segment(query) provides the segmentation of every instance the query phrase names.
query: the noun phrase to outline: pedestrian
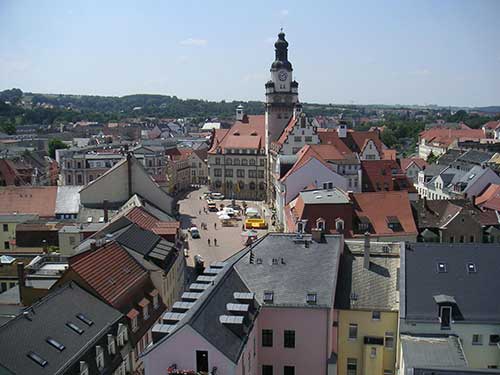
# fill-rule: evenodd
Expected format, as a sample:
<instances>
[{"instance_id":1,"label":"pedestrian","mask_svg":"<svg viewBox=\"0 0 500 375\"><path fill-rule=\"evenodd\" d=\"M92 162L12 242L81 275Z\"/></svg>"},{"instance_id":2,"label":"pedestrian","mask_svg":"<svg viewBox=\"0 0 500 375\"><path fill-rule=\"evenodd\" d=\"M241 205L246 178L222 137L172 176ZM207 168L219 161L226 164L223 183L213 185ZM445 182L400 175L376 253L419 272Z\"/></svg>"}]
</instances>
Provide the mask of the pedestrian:
<instances>
[{"instance_id":1,"label":"pedestrian","mask_svg":"<svg viewBox=\"0 0 500 375\"><path fill-rule=\"evenodd\" d=\"M216 223L214 223L214 224L214 228L216 231L217 227Z\"/></svg>"},{"instance_id":2,"label":"pedestrian","mask_svg":"<svg viewBox=\"0 0 500 375\"><path fill-rule=\"evenodd\" d=\"M242 226L242 230L245 230L245 225L243 222Z\"/></svg>"},{"instance_id":3,"label":"pedestrian","mask_svg":"<svg viewBox=\"0 0 500 375\"><path fill-rule=\"evenodd\" d=\"M208 238L208 246L210 247L211 246L210 242L210 238Z\"/></svg>"},{"instance_id":4,"label":"pedestrian","mask_svg":"<svg viewBox=\"0 0 500 375\"><path fill-rule=\"evenodd\" d=\"M217 247L217 240L218 239L214 238L214 246Z\"/></svg>"}]
</instances>

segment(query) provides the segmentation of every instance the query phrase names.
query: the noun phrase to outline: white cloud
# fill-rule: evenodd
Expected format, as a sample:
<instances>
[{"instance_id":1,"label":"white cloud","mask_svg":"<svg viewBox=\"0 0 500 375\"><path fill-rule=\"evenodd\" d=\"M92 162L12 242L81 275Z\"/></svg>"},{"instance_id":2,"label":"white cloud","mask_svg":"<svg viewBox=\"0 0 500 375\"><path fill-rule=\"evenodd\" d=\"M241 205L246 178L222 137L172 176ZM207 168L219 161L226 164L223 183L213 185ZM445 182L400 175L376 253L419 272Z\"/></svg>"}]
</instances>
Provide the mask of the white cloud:
<instances>
[{"instance_id":1,"label":"white cloud","mask_svg":"<svg viewBox=\"0 0 500 375\"><path fill-rule=\"evenodd\" d=\"M200 46L206 46L208 43L209 42L205 39L189 38L180 42L181 45Z\"/></svg>"},{"instance_id":2,"label":"white cloud","mask_svg":"<svg viewBox=\"0 0 500 375\"><path fill-rule=\"evenodd\" d=\"M280 16L285 17L287 17L289 15L289 11L288 9L284 9L280 11Z\"/></svg>"}]
</instances>

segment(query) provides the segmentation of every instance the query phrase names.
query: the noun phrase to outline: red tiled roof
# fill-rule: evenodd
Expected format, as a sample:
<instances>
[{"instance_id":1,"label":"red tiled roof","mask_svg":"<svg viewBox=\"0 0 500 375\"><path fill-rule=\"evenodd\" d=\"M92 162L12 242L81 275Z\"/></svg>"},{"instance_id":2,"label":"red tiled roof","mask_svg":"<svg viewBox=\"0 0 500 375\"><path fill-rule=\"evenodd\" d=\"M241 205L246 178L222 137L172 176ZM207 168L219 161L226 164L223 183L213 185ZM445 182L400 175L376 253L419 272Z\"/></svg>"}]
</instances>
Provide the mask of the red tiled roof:
<instances>
[{"instance_id":1,"label":"red tiled roof","mask_svg":"<svg viewBox=\"0 0 500 375\"><path fill-rule=\"evenodd\" d=\"M424 169L428 164L425 160L421 158L414 157L412 158L402 158L400 161L401 169L405 171L409 168L412 163L414 163L418 166L420 170Z\"/></svg>"},{"instance_id":2,"label":"red tiled roof","mask_svg":"<svg viewBox=\"0 0 500 375\"><path fill-rule=\"evenodd\" d=\"M289 121L287 125L284 129L280 136L276 142L278 145L282 146L285 142L288 136L293 130L294 127L298 120L299 119L295 118L292 116Z\"/></svg>"},{"instance_id":3,"label":"red tiled roof","mask_svg":"<svg viewBox=\"0 0 500 375\"><path fill-rule=\"evenodd\" d=\"M347 152L352 152L346 144L340 139L336 130L334 129L325 129L319 128L318 131L318 136L320 140L321 144L329 144L334 145L340 152L349 153Z\"/></svg>"},{"instance_id":4,"label":"red tiled roof","mask_svg":"<svg viewBox=\"0 0 500 375\"><path fill-rule=\"evenodd\" d=\"M148 305L150 302L147 298L143 298L138 304L140 307L144 307Z\"/></svg>"},{"instance_id":5,"label":"red tiled roof","mask_svg":"<svg viewBox=\"0 0 500 375\"><path fill-rule=\"evenodd\" d=\"M479 140L484 138L484 133L482 129L454 129L439 127L435 127L430 129L422 131L419 135L419 140L425 139L427 143L428 142L436 143L441 145L448 146L452 143L457 140Z\"/></svg>"},{"instance_id":6,"label":"red tiled roof","mask_svg":"<svg viewBox=\"0 0 500 375\"><path fill-rule=\"evenodd\" d=\"M500 127L500 120L496 121L490 121L483 125L483 127L488 128L486 129L494 130Z\"/></svg>"},{"instance_id":7,"label":"red tiled roof","mask_svg":"<svg viewBox=\"0 0 500 375\"><path fill-rule=\"evenodd\" d=\"M0 214L11 214L15 212L19 214L37 214L41 217L55 217L55 210L57 191L57 186L49 186L47 187L0 187Z\"/></svg>"},{"instance_id":8,"label":"red tiled roof","mask_svg":"<svg viewBox=\"0 0 500 375\"><path fill-rule=\"evenodd\" d=\"M383 149L382 152L382 159L387 160L396 160L397 154L396 150L388 149Z\"/></svg>"},{"instance_id":9,"label":"red tiled roof","mask_svg":"<svg viewBox=\"0 0 500 375\"><path fill-rule=\"evenodd\" d=\"M98 294L106 301L110 304L116 307L121 297L128 291L132 289L140 283L147 279L148 273L127 251L120 247L115 241L107 243L103 246L95 250L90 250L85 253L79 254L74 262L70 261L70 269L77 274Z\"/></svg>"},{"instance_id":10,"label":"red tiled roof","mask_svg":"<svg viewBox=\"0 0 500 375\"><path fill-rule=\"evenodd\" d=\"M405 175L395 160L365 160L361 162L362 172L362 191L394 190L394 179L396 176Z\"/></svg>"},{"instance_id":11,"label":"red tiled roof","mask_svg":"<svg viewBox=\"0 0 500 375\"><path fill-rule=\"evenodd\" d=\"M213 154L219 151L224 152L225 148L240 149L259 149L265 147L265 115L252 115L250 116L245 116L244 121L236 121L232 127L223 134L216 131L212 148L207 152Z\"/></svg>"},{"instance_id":12,"label":"red tiled roof","mask_svg":"<svg viewBox=\"0 0 500 375\"><path fill-rule=\"evenodd\" d=\"M131 221L135 223L145 230L149 230L158 235L176 235L180 227L180 222L176 221L161 221L141 207L134 207L123 215Z\"/></svg>"},{"instance_id":13,"label":"red tiled roof","mask_svg":"<svg viewBox=\"0 0 500 375\"><path fill-rule=\"evenodd\" d=\"M312 159L316 159L328 168L331 168L327 163L323 156L336 157L340 158L335 160L342 159L342 154L332 145L306 145L301 148L297 154L298 158L293 166L280 180L283 181L298 170ZM319 146L323 146L324 150L320 153L316 151L318 151ZM334 149L329 151L325 148L329 148Z\"/></svg>"},{"instance_id":14,"label":"red tiled roof","mask_svg":"<svg viewBox=\"0 0 500 375\"><path fill-rule=\"evenodd\" d=\"M369 140L372 140L380 154L382 154L384 147L379 135L379 131L359 131L349 130L347 133L347 138L346 142L350 149L356 152L362 152L364 148L368 143Z\"/></svg>"},{"instance_id":15,"label":"red tiled roof","mask_svg":"<svg viewBox=\"0 0 500 375\"><path fill-rule=\"evenodd\" d=\"M491 184L481 195L477 196L475 200L475 204L483 209L496 210L500 211L500 184Z\"/></svg>"},{"instance_id":16,"label":"red tiled roof","mask_svg":"<svg viewBox=\"0 0 500 375\"><path fill-rule=\"evenodd\" d=\"M374 233L378 235L392 235L396 236L405 235L416 235L417 231L408 196L406 191L391 191L387 192L354 193L353 198L355 214L358 217L365 217L369 219ZM388 227L388 217L397 217L403 229L402 231L394 231Z\"/></svg>"}]
</instances>

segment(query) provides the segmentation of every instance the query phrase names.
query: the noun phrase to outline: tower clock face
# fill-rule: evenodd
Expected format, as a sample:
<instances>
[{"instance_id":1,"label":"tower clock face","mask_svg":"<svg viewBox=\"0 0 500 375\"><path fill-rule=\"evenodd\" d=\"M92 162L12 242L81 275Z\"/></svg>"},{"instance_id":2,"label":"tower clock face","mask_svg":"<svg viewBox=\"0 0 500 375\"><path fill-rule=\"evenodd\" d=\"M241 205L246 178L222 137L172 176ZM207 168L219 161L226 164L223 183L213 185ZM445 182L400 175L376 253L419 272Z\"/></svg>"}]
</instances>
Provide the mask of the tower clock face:
<instances>
[{"instance_id":1,"label":"tower clock face","mask_svg":"<svg viewBox=\"0 0 500 375\"><path fill-rule=\"evenodd\" d=\"M286 71L283 70L279 72L278 77L280 81L285 81L287 79L288 75Z\"/></svg>"}]
</instances>

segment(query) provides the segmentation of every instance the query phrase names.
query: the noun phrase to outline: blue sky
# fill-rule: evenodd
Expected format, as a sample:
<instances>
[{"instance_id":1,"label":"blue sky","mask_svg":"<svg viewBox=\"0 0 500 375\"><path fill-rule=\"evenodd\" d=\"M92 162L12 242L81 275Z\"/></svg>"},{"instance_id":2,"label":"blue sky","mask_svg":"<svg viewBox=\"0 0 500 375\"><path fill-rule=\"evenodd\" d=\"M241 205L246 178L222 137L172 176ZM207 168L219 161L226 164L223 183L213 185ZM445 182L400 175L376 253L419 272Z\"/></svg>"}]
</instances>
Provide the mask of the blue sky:
<instances>
[{"instance_id":1,"label":"blue sky","mask_svg":"<svg viewBox=\"0 0 500 375\"><path fill-rule=\"evenodd\" d=\"M467 105L500 105L500 0L454 0L280 1L247 1L91 0L0 0L0 89L15 87L34 92L116 95L154 93L212 100L264 100L264 84L269 78L269 69L274 57L274 42L280 27L284 27L290 46L289 53L302 102Z\"/></svg>"}]
</instances>

